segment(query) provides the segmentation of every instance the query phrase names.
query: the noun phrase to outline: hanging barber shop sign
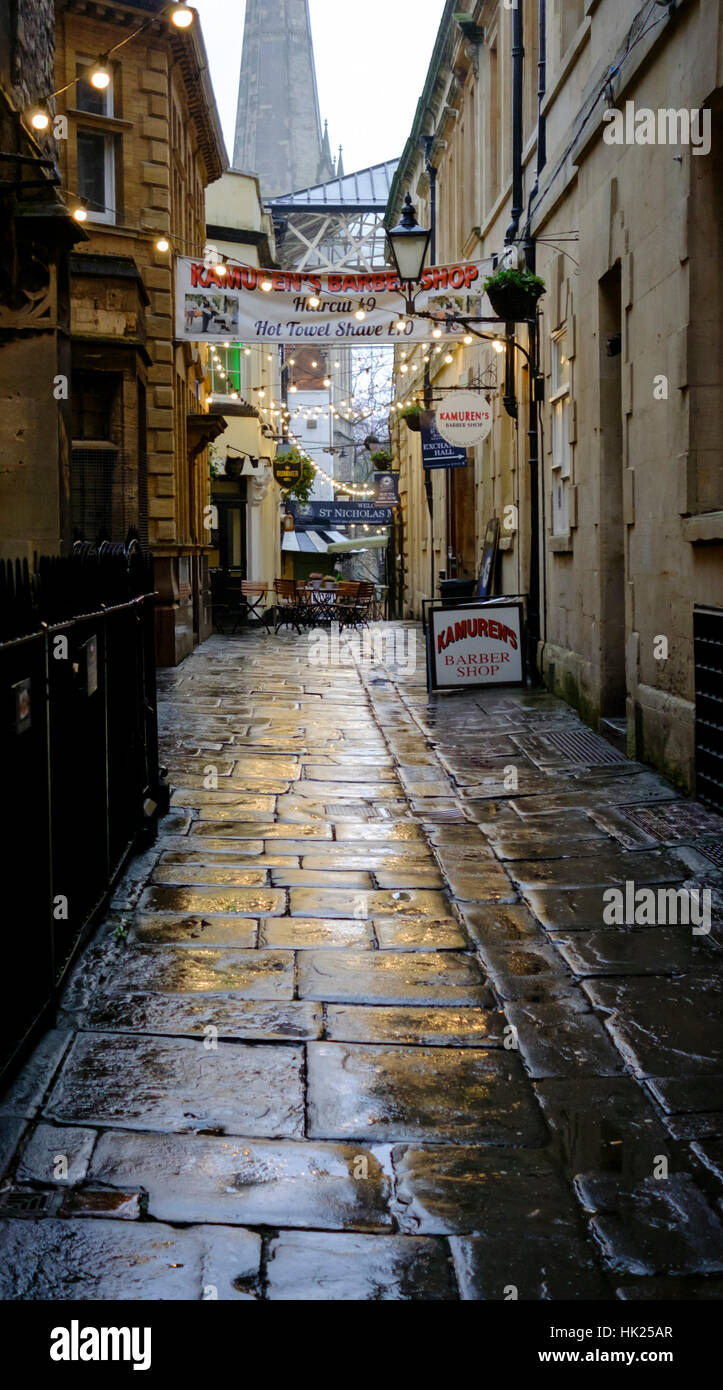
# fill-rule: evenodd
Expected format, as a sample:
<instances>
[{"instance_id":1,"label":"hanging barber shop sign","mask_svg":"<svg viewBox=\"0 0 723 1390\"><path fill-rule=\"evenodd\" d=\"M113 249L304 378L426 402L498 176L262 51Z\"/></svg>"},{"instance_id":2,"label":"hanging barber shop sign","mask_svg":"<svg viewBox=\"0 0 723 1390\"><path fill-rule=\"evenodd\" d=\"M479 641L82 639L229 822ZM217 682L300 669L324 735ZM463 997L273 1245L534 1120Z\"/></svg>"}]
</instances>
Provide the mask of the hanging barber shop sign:
<instances>
[{"instance_id":1,"label":"hanging barber shop sign","mask_svg":"<svg viewBox=\"0 0 723 1390\"><path fill-rule=\"evenodd\" d=\"M467 448L484 441L492 427L492 408L483 394L463 391L455 391L447 395L438 405L436 415L436 424L438 432L449 444Z\"/></svg>"}]
</instances>

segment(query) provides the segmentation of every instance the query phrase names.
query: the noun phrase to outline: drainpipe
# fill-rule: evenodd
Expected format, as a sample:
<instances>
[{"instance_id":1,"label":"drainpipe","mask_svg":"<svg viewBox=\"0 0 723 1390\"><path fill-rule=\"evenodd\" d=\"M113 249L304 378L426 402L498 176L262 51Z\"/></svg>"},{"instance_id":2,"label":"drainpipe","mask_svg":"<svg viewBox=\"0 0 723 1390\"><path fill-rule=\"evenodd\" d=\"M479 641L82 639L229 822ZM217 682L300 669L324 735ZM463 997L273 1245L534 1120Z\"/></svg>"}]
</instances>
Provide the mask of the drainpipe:
<instances>
[{"instance_id":1,"label":"drainpipe","mask_svg":"<svg viewBox=\"0 0 723 1390\"><path fill-rule=\"evenodd\" d=\"M523 61L524 57L523 34L523 0L518 0L513 12L512 74L513 80L512 107L512 129L513 147L512 170L512 219L505 236L505 245L509 245L516 239L523 210L522 149L523 133Z\"/></svg>"},{"instance_id":2,"label":"drainpipe","mask_svg":"<svg viewBox=\"0 0 723 1390\"><path fill-rule=\"evenodd\" d=\"M513 11L512 76L513 81L512 102L512 218L505 235L505 246L510 245L517 239L523 208L522 150L523 136L523 63L524 57L523 34L523 0L519 0ZM514 324L506 323L505 387L503 403L507 414L515 420L519 417L515 391L515 354L512 340L514 333Z\"/></svg>"},{"instance_id":3,"label":"drainpipe","mask_svg":"<svg viewBox=\"0 0 723 1390\"><path fill-rule=\"evenodd\" d=\"M437 205L437 170L431 161L431 151L434 139L434 134L423 136L424 145L425 167L429 179L430 189L430 259L432 266L436 265L437 245L436 211ZM425 489L430 519L430 571L431 579L430 598L435 599L436 578L434 548L434 509L432 475L431 470L425 470ZM432 404L431 374L429 364L424 368L424 401L425 409L430 409Z\"/></svg>"},{"instance_id":4,"label":"drainpipe","mask_svg":"<svg viewBox=\"0 0 723 1390\"><path fill-rule=\"evenodd\" d=\"M540 609L540 477L538 410L539 344L538 318L528 326L529 367L529 403L528 450L530 474L530 575L527 623L527 653L528 669L533 679L539 683L538 650L541 634ZM536 244L531 232L532 207L538 193L540 175L546 163L546 122L542 109L546 88L546 0L538 0L538 21L539 35L537 153L535 182L529 196L525 234L525 256L527 268L534 273L536 269Z\"/></svg>"}]
</instances>

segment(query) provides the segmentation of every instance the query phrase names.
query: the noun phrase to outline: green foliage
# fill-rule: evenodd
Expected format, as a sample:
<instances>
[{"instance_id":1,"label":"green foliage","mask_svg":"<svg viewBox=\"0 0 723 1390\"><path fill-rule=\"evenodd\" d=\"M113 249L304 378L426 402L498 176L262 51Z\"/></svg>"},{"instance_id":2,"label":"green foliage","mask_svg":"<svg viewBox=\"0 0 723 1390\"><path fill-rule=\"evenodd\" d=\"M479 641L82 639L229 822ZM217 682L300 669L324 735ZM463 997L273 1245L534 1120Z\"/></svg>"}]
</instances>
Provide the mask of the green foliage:
<instances>
[{"instance_id":1,"label":"green foliage","mask_svg":"<svg viewBox=\"0 0 723 1390\"><path fill-rule=\"evenodd\" d=\"M404 408L400 413L400 418L405 420L410 419L416 419L420 417L421 413L421 408L417 405L411 405Z\"/></svg>"},{"instance_id":2,"label":"green foliage","mask_svg":"<svg viewBox=\"0 0 723 1390\"><path fill-rule=\"evenodd\" d=\"M316 472L309 460L295 447L283 456L285 462L300 462L302 466L302 476L298 483L289 489L282 492L282 499L287 502L292 496L303 504L307 503L316 478Z\"/></svg>"},{"instance_id":3,"label":"green foliage","mask_svg":"<svg viewBox=\"0 0 723 1390\"><path fill-rule=\"evenodd\" d=\"M393 461L393 456L388 450L379 450L371 455L371 460L377 471L385 471L389 469Z\"/></svg>"},{"instance_id":4,"label":"green foliage","mask_svg":"<svg viewBox=\"0 0 723 1390\"><path fill-rule=\"evenodd\" d=\"M483 290L486 294L491 288L493 292L498 289L513 288L523 291L536 301L547 290L543 280L528 270L508 269L503 269L486 278L483 284Z\"/></svg>"}]
</instances>

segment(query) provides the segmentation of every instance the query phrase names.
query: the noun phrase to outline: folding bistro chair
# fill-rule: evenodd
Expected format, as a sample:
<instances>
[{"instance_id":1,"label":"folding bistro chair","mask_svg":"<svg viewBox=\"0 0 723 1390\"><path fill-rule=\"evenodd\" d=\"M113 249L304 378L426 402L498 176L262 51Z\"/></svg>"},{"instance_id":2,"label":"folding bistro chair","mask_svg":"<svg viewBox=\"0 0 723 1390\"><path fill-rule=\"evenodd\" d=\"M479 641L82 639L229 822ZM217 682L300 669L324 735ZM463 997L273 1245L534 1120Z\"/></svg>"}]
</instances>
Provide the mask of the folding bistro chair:
<instances>
[{"instance_id":1,"label":"folding bistro chair","mask_svg":"<svg viewBox=\"0 0 723 1390\"><path fill-rule=\"evenodd\" d=\"M246 621L254 620L260 622L264 621L264 606L268 590L267 583L255 581L242 581L241 588L241 593L246 605Z\"/></svg>"},{"instance_id":2,"label":"folding bistro chair","mask_svg":"<svg viewBox=\"0 0 723 1390\"><path fill-rule=\"evenodd\" d=\"M359 581L340 581L338 585L336 615L341 627L345 626L351 622L354 611L359 588Z\"/></svg>"},{"instance_id":3,"label":"folding bistro chair","mask_svg":"<svg viewBox=\"0 0 723 1390\"><path fill-rule=\"evenodd\" d=\"M352 603L349 621L349 625L356 627L369 625L371 610L375 595L375 583L367 581L361 581L358 586L358 592Z\"/></svg>"},{"instance_id":4,"label":"folding bistro chair","mask_svg":"<svg viewBox=\"0 0 723 1390\"><path fill-rule=\"evenodd\" d=\"M294 580L288 580L276 579L274 585L276 603L275 608L275 631L277 635L281 626L294 626L297 632L301 632L300 621L300 610L297 601L296 584Z\"/></svg>"}]
</instances>

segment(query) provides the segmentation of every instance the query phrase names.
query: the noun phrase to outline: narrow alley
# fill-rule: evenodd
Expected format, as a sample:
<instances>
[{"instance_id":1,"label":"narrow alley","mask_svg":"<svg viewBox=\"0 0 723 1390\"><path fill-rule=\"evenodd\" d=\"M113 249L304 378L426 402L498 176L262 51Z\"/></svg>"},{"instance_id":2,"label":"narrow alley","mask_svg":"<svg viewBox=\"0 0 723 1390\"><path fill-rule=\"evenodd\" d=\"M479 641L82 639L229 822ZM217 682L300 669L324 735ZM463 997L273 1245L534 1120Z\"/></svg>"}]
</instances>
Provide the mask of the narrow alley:
<instances>
[{"instance_id":1,"label":"narrow alley","mask_svg":"<svg viewBox=\"0 0 723 1390\"><path fill-rule=\"evenodd\" d=\"M161 679L162 758L174 791L154 849L132 862L105 921L75 971L56 1022L4 1100L0 1114L6 1155L0 1294L13 1299L552 1300L719 1298L723 1295L723 1113L715 1083L720 1039L723 822L585 728L569 706L543 692L504 689L428 698L421 659L413 677L383 666L313 665L307 636L214 637ZM606 889L711 889L708 924L650 925L605 911Z\"/></svg>"}]
</instances>

